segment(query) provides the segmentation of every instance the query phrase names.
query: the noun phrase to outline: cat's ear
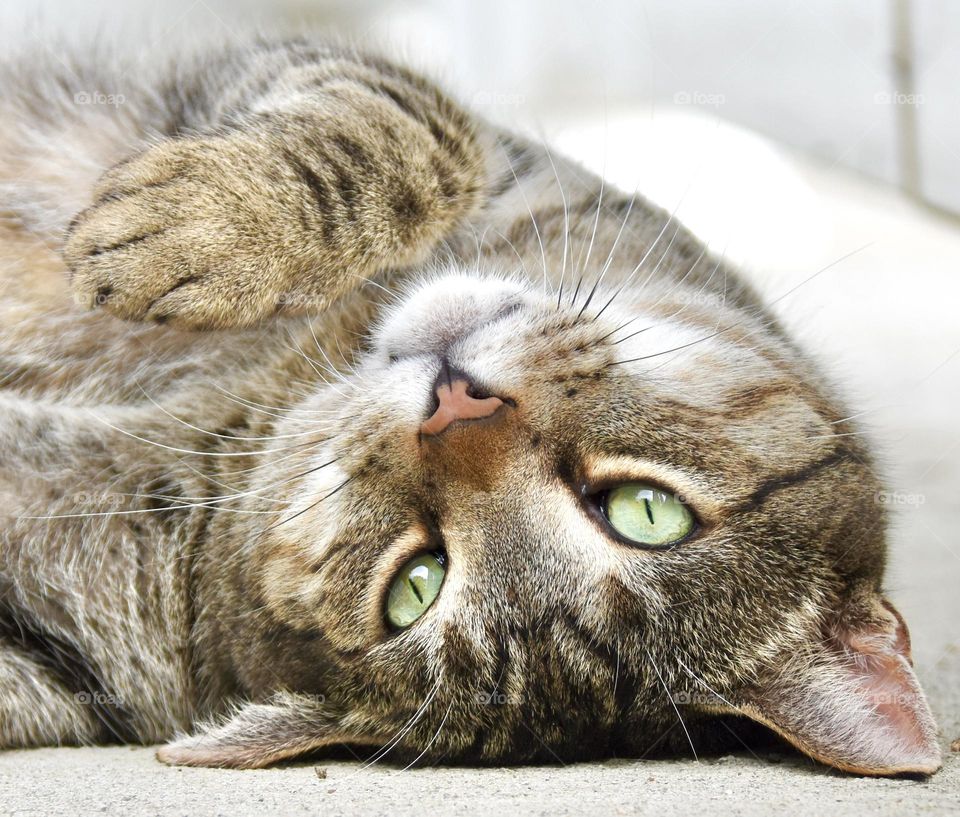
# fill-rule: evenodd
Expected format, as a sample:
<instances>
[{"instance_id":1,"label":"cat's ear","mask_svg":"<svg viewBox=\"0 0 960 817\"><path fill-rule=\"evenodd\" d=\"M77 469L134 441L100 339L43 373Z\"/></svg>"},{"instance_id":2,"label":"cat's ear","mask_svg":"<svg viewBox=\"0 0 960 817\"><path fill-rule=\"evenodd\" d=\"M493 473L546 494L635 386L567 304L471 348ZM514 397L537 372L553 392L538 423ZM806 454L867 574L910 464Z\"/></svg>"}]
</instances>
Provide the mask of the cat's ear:
<instances>
[{"instance_id":1,"label":"cat's ear","mask_svg":"<svg viewBox=\"0 0 960 817\"><path fill-rule=\"evenodd\" d=\"M837 624L820 643L782 658L779 667L760 687L749 692L741 712L770 727L803 752L820 761L849 772L872 775L933 774L942 766L936 726L912 666L909 633L902 618L889 602L876 596L867 615L855 623Z\"/></svg>"},{"instance_id":2,"label":"cat's ear","mask_svg":"<svg viewBox=\"0 0 960 817\"><path fill-rule=\"evenodd\" d=\"M236 707L232 713L219 721L200 726L195 734L178 739L157 750L158 759L171 765L241 768L258 768L332 744L370 742L346 734L329 708L315 697L281 693L264 703L249 703Z\"/></svg>"}]
</instances>

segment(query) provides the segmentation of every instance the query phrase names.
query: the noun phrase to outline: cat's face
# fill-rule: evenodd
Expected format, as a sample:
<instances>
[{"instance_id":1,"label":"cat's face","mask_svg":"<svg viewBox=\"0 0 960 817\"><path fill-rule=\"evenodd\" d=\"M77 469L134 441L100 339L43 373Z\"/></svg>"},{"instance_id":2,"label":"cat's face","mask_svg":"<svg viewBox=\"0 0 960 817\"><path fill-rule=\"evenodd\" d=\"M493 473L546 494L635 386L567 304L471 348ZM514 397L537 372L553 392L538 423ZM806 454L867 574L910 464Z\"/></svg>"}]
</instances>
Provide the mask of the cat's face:
<instances>
[{"instance_id":1,"label":"cat's face","mask_svg":"<svg viewBox=\"0 0 960 817\"><path fill-rule=\"evenodd\" d=\"M900 632L876 593L883 566L883 522L877 484L856 437L845 436L844 414L821 394L797 351L761 321L714 301L698 304L662 288L601 298L582 309L588 293L547 294L534 285L476 274L441 276L417 286L384 316L355 372L308 397L282 426L284 434L315 434L316 446L263 476L284 511L251 547L249 575L271 627L292 633L253 676L263 686L319 695L330 739L304 739L302 749L331 740L391 745L396 757L478 761L556 760L705 744L716 713L740 713L772 726L812 754L845 767L879 771L884 763L818 735L806 720L816 707L829 721L831 706L807 693L804 673L824 669L810 684L855 690L843 663L851 633ZM499 397L478 419L455 419L431 434L420 428L438 407L437 379L444 365L471 380L471 399ZM420 556L417 589L390 592Z\"/></svg>"}]
</instances>

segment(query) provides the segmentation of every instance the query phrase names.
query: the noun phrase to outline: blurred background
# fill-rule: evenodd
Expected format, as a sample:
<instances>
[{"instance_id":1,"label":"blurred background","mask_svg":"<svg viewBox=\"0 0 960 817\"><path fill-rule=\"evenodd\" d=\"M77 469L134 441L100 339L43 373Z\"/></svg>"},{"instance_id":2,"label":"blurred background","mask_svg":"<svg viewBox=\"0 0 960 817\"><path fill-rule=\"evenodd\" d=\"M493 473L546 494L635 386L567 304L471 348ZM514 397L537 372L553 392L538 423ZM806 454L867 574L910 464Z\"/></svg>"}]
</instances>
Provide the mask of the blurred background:
<instances>
[{"instance_id":1,"label":"blurred background","mask_svg":"<svg viewBox=\"0 0 960 817\"><path fill-rule=\"evenodd\" d=\"M960 115L960 3L949 0L609 0L395 0L166 0L161 6L141 0L42 0L28 4L1 0L0 43L6 49L47 49L60 56L63 40L120 42L139 56L162 53L190 40L239 41L251 27L329 32L385 51L434 76L477 112L543 139L626 190L637 190L673 211L712 246L742 267L839 385L875 442L890 490L876 499L893 511L894 527L889 589L913 629L915 657L941 723L952 739L960 733L960 425L957 420L960 398ZM76 90L124 94L120 75L115 88Z\"/></svg>"}]
</instances>

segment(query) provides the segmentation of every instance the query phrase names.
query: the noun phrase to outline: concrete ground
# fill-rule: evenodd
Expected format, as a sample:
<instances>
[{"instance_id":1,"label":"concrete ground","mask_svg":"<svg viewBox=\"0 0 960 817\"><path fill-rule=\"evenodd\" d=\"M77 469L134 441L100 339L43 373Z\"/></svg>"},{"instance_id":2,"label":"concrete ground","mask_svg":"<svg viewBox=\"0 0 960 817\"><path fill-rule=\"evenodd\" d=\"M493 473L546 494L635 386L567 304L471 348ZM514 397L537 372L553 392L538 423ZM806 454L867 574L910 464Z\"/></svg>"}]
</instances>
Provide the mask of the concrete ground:
<instances>
[{"instance_id":1,"label":"concrete ground","mask_svg":"<svg viewBox=\"0 0 960 817\"><path fill-rule=\"evenodd\" d=\"M956 223L925 212L886 191L829 169L786 156L748 135L708 128L713 154L705 163L711 172L693 180L688 221L752 269L759 286L774 299L809 278L777 307L809 349L815 350L863 418L885 465L895 520L888 591L912 628L916 665L943 733L943 746L960 737L960 427L960 329L957 272L960 267L960 230ZM661 761L625 761L520 769L401 769L346 762L315 762L256 772L167 768L154 760L151 748L120 748L22 750L0 755L0 815L105 814L342 815L509 814L680 814L692 811L747 814L960 814L960 754L946 752L945 768L929 781L868 779L842 775L789 753ZM672 196L692 181L683 174L697 139L670 133L610 121L605 161L610 178L631 190L637 181L672 210ZM583 131L569 135L567 148L588 160L601 154L594 135ZM652 154L656 161L645 167L630 161ZM624 137L621 149L609 137L615 132ZM855 251L814 278L810 275Z\"/></svg>"},{"instance_id":2,"label":"concrete ground","mask_svg":"<svg viewBox=\"0 0 960 817\"><path fill-rule=\"evenodd\" d=\"M364 769L358 764L339 762L240 772L205 769L170 769L157 764L150 749L110 748L35 750L0 758L0 810L9 815L143 814L251 816L278 815L389 815L395 817L434 815L617 815L732 814L755 815L899 815L956 814L960 806L960 756L954 755L946 768L929 782L857 778L834 773L797 758L756 759L748 755L693 761L613 761L562 767L478 770L435 768L402 771L381 766ZM326 777L319 780L316 769L325 770Z\"/></svg>"}]
</instances>

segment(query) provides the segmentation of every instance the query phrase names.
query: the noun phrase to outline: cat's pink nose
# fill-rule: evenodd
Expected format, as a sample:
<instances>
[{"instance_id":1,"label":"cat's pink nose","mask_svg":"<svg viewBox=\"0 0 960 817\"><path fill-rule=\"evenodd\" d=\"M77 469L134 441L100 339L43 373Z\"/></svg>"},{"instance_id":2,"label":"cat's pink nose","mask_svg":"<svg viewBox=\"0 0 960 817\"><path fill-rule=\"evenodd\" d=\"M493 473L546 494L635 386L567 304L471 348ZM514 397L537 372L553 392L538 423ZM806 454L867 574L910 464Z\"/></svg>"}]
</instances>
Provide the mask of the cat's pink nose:
<instances>
[{"instance_id":1,"label":"cat's pink nose","mask_svg":"<svg viewBox=\"0 0 960 817\"><path fill-rule=\"evenodd\" d=\"M467 379L459 375L451 375L445 365L437 384L435 391L438 401L438 405L432 416L421 425L421 434L428 436L438 436L457 420L472 420L490 417L503 405L503 400L494 396L479 398L470 394L471 386Z\"/></svg>"}]
</instances>

